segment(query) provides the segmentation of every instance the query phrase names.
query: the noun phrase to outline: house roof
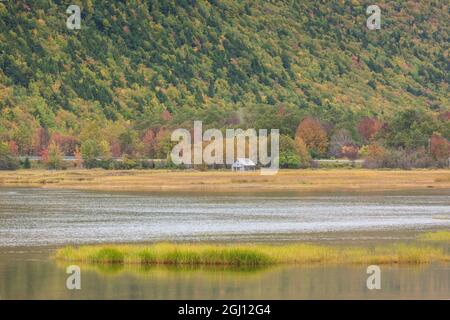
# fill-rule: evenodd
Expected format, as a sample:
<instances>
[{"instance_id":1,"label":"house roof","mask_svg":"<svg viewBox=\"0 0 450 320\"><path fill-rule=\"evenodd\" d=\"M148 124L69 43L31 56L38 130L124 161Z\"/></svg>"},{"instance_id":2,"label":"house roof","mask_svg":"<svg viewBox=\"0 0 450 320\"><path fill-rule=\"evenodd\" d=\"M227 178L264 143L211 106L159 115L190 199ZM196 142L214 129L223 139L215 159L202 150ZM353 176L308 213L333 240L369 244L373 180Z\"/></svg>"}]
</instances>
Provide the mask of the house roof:
<instances>
[{"instance_id":1,"label":"house roof","mask_svg":"<svg viewBox=\"0 0 450 320\"><path fill-rule=\"evenodd\" d=\"M256 165L251 159L245 158L237 158L237 159L234 163L233 165L237 165L250 166L256 166Z\"/></svg>"}]
</instances>

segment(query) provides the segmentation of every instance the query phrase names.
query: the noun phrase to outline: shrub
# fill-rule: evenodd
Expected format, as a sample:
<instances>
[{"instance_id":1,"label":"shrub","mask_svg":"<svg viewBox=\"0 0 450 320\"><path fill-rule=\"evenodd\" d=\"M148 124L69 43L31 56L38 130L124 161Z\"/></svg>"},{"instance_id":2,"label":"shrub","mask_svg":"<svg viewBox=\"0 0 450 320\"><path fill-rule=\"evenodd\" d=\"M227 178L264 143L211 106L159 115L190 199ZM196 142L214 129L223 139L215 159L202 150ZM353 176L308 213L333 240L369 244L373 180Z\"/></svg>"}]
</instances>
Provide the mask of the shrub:
<instances>
[{"instance_id":1,"label":"shrub","mask_svg":"<svg viewBox=\"0 0 450 320\"><path fill-rule=\"evenodd\" d=\"M366 168L398 168L402 169L423 168L442 166L439 162L433 160L431 156L426 151L423 147L416 150L394 149L384 149L380 147L376 147L376 149L372 150L373 154L369 149L368 155L363 165Z\"/></svg>"},{"instance_id":2,"label":"shrub","mask_svg":"<svg viewBox=\"0 0 450 320\"><path fill-rule=\"evenodd\" d=\"M63 158L63 154L60 149L56 142L52 142L49 146L47 150L46 155L44 162L50 170L51 169L61 169L62 165Z\"/></svg>"},{"instance_id":3,"label":"shrub","mask_svg":"<svg viewBox=\"0 0 450 320\"><path fill-rule=\"evenodd\" d=\"M348 144L350 145L346 145L342 146L341 150L341 154L342 156L347 158L350 160L355 160L358 158L358 154L359 150L358 146L354 145L354 144L352 145Z\"/></svg>"},{"instance_id":4,"label":"shrub","mask_svg":"<svg viewBox=\"0 0 450 320\"><path fill-rule=\"evenodd\" d=\"M21 167L24 169L29 169L31 168L31 164L29 159L27 156L23 162L21 162Z\"/></svg>"},{"instance_id":5,"label":"shrub","mask_svg":"<svg viewBox=\"0 0 450 320\"><path fill-rule=\"evenodd\" d=\"M296 137L295 142L295 146L296 146L295 150L297 155L299 156L300 162L300 166L305 168L310 166L311 164L311 156L308 150L306 145L302 139L298 137Z\"/></svg>"},{"instance_id":6,"label":"shrub","mask_svg":"<svg viewBox=\"0 0 450 320\"><path fill-rule=\"evenodd\" d=\"M121 169L127 170L139 168L140 164L137 160L129 157L130 156L125 155L123 158L123 160L121 163Z\"/></svg>"},{"instance_id":7,"label":"shrub","mask_svg":"<svg viewBox=\"0 0 450 320\"><path fill-rule=\"evenodd\" d=\"M0 142L0 170L15 170L19 168L19 162L17 157L12 154L8 145Z\"/></svg>"},{"instance_id":8,"label":"shrub","mask_svg":"<svg viewBox=\"0 0 450 320\"><path fill-rule=\"evenodd\" d=\"M280 157L280 168L295 168L306 167L310 166L311 157L303 140L299 136L294 140L290 137L286 135L281 135L279 143Z\"/></svg>"},{"instance_id":9,"label":"shrub","mask_svg":"<svg viewBox=\"0 0 450 320\"><path fill-rule=\"evenodd\" d=\"M338 157L336 158L344 157L342 150L344 146L351 146L355 145L354 141L350 132L346 129L338 129L332 136L329 145L329 150L328 154L333 157Z\"/></svg>"},{"instance_id":10,"label":"shrub","mask_svg":"<svg viewBox=\"0 0 450 320\"><path fill-rule=\"evenodd\" d=\"M149 169L154 168L154 163L150 161L146 160L142 160L140 163L141 168L144 169Z\"/></svg>"},{"instance_id":11,"label":"shrub","mask_svg":"<svg viewBox=\"0 0 450 320\"><path fill-rule=\"evenodd\" d=\"M291 151L285 151L287 152L282 152L280 153L279 162L279 166L282 168L289 168L293 169L300 168L301 166L301 160L299 156L293 152Z\"/></svg>"},{"instance_id":12,"label":"shrub","mask_svg":"<svg viewBox=\"0 0 450 320\"><path fill-rule=\"evenodd\" d=\"M386 157L386 149L376 143L373 143L367 146L364 146L361 151L361 155L365 158L365 160L363 164L363 167L368 168L379 168L384 166L384 164Z\"/></svg>"}]
</instances>

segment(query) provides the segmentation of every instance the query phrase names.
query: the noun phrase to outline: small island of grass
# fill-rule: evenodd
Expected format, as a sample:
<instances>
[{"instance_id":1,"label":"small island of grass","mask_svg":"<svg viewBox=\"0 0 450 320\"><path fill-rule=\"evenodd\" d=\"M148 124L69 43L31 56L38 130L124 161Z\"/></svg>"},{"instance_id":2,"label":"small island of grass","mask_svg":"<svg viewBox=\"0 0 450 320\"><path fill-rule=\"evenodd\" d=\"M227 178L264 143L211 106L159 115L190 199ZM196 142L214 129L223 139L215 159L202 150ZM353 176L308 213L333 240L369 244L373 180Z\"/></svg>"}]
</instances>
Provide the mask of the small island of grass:
<instances>
[{"instance_id":1,"label":"small island of grass","mask_svg":"<svg viewBox=\"0 0 450 320\"><path fill-rule=\"evenodd\" d=\"M255 244L186 244L159 243L150 245L88 245L77 247L68 246L57 250L55 257L58 260L84 263L117 264L162 265L219 265L242 266L253 266L283 264L312 264L316 263L323 264L415 264L437 262L450 262L450 256L441 248L417 244L400 244L370 247L355 247L331 246L311 244L295 244L277 245Z\"/></svg>"}]
</instances>

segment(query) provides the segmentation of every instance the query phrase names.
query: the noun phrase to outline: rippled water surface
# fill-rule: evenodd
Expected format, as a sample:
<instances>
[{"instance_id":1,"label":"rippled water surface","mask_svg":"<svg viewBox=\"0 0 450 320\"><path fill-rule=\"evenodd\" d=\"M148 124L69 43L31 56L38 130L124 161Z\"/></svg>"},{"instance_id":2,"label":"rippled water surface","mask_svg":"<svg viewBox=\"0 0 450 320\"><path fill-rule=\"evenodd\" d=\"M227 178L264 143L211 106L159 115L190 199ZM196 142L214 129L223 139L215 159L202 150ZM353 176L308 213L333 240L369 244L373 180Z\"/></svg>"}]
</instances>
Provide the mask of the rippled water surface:
<instances>
[{"instance_id":1,"label":"rippled water surface","mask_svg":"<svg viewBox=\"0 0 450 320\"><path fill-rule=\"evenodd\" d=\"M450 193L437 194L331 195L250 195L235 196L219 195L186 195L124 194L34 189L0 189L0 246L21 246L72 243L155 241L162 240L263 240L308 239L308 234L317 233L329 238L331 232L392 231L400 233L405 230L417 230L450 226Z\"/></svg>"}]
</instances>

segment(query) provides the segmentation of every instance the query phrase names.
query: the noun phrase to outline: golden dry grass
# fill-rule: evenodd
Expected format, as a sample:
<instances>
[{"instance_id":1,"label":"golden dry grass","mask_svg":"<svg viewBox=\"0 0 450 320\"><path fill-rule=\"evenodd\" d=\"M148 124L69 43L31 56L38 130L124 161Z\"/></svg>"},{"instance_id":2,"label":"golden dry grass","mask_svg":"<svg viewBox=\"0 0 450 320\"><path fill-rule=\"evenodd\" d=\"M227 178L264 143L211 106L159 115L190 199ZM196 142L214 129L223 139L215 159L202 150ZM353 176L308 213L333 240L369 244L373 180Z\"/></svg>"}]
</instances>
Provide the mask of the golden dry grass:
<instances>
[{"instance_id":1,"label":"golden dry grass","mask_svg":"<svg viewBox=\"0 0 450 320\"><path fill-rule=\"evenodd\" d=\"M184 171L148 170L111 171L96 169L94 170L75 170L59 171L37 170L22 170L11 172L0 172L0 186L27 186L47 188L114 191L164 191L209 192L260 192L283 191L325 192L340 191L359 191L364 192L398 190L441 189L450 189L450 170L374 170L356 169L282 170L275 176L261 176L259 172L243 173L235 173L228 171L211 171L201 172L189 170Z\"/></svg>"},{"instance_id":2,"label":"golden dry grass","mask_svg":"<svg viewBox=\"0 0 450 320\"><path fill-rule=\"evenodd\" d=\"M272 245L250 244L234 244L224 245L202 244L181 244L161 243L150 245L87 245L76 248L70 246L62 248L56 251L55 258L60 261L100 264L121 264L162 265L166 264L177 265L218 265L255 266L281 264L386 264L415 264L435 262L450 262L450 256L445 253L443 249L429 246L399 244L386 246L366 247L347 247L306 244Z\"/></svg>"}]
</instances>

